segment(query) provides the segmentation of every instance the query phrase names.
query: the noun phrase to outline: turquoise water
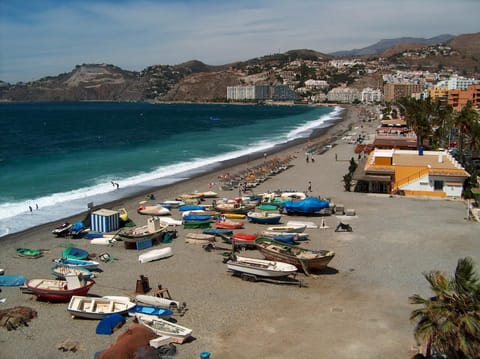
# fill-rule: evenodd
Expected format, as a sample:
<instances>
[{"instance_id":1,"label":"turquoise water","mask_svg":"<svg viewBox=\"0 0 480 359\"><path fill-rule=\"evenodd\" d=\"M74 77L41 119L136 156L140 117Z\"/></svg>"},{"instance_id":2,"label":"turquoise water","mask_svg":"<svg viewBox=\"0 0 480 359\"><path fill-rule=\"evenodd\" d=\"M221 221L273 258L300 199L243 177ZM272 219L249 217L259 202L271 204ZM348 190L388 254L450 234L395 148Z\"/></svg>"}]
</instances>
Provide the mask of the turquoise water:
<instances>
[{"instance_id":1,"label":"turquoise water","mask_svg":"<svg viewBox=\"0 0 480 359\"><path fill-rule=\"evenodd\" d=\"M87 102L83 103L0 103L0 124L2 131L0 146L0 236L85 211L88 201L97 205L154 187L188 178L193 174L211 169L220 162L260 151L267 151L277 144L308 137L314 129L330 126L340 115L340 108L300 106L210 105L190 104L104 103ZM111 181L119 182L120 190L111 185Z\"/></svg>"}]
</instances>

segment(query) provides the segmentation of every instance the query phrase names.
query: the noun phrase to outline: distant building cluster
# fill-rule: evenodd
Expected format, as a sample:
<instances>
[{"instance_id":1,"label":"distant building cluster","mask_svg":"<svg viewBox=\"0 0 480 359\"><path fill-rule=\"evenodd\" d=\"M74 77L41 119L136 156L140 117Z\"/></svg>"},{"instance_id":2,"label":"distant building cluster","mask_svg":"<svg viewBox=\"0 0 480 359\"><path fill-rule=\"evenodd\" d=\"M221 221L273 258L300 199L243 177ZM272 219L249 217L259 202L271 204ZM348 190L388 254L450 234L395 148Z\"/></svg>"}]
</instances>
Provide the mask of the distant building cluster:
<instances>
[{"instance_id":1,"label":"distant building cluster","mask_svg":"<svg viewBox=\"0 0 480 359\"><path fill-rule=\"evenodd\" d=\"M291 90L289 86L285 85L249 85L247 86L231 86L227 87L227 100L240 101L266 101L270 100L277 101L292 101L297 99L297 95L295 91Z\"/></svg>"}]
</instances>

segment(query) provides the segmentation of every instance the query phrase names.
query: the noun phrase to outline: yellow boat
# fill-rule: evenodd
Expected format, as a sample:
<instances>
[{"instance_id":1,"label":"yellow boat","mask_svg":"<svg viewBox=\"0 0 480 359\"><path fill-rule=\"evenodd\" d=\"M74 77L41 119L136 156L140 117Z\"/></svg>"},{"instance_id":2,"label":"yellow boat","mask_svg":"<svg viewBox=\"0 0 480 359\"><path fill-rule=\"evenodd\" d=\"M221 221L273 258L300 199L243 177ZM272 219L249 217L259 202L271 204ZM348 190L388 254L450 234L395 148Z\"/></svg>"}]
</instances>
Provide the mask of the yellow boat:
<instances>
[{"instance_id":1,"label":"yellow boat","mask_svg":"<svg viewBox=\"0 0 480 359\"><path fill-rule=\"evenodd\" d=\"M125 208L122 208L118 209L118 213L119 211L120 213L119 217L121 221L126 222L128 221L128 213L126 209Z\"/></svg>"},{"instance_id":2,"label":"yellow boat","mask_svg":"<svg viewBox=\"0 0 480 359\"><path fill-rule=\"evenodd\" d=\"M245 214L229 213L223 213L222 216L229 219L243 219L245 218Z\"/></svg>"}]
</instances>

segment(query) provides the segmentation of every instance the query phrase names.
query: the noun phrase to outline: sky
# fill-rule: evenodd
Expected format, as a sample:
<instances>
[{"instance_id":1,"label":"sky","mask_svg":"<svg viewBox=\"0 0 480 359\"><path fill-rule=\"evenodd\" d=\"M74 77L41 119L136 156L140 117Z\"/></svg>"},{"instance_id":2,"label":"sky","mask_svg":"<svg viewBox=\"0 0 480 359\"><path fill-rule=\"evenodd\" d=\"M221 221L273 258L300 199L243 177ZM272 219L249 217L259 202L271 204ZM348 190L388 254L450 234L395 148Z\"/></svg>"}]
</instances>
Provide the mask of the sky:
<instances>
[{"instance_id":1,"label":"sky","mask_svg":"<svg viewBox=\"0 0 480 359\"><path fill-rule=\"evenodd\" d=\"M373 44L381 40L406 36L428 38L444 34L456 35L480 32L480 0L241 0L142 0L0 0L0 80L12 83L34 81L46 76L54 76L71 71L77 64L113 64L126 70L139 71L151 65L173 65L192 60L198 60L210 65L220 65L296 49L310 49L325 53L362 48Z\"/></svg>"}]
</instances>

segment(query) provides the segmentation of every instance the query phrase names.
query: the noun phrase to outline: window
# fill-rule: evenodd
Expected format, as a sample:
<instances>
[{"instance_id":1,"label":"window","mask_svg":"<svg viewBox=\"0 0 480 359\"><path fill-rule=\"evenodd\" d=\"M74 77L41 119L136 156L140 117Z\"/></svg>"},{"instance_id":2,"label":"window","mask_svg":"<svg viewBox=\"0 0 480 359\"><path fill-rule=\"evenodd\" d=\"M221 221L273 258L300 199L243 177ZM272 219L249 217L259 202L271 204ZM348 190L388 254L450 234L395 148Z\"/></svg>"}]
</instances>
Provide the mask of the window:
<instances>
[{"instance_id":1,"label":"window","mask_svg":"<svg viewBox=\"0 0 480 359\"><path fill-rule=\"evenodd\" d=\"M434 183L434 190L443 190L444 181L439 180L435 180Z\"/></svg>"}]
</instances>

